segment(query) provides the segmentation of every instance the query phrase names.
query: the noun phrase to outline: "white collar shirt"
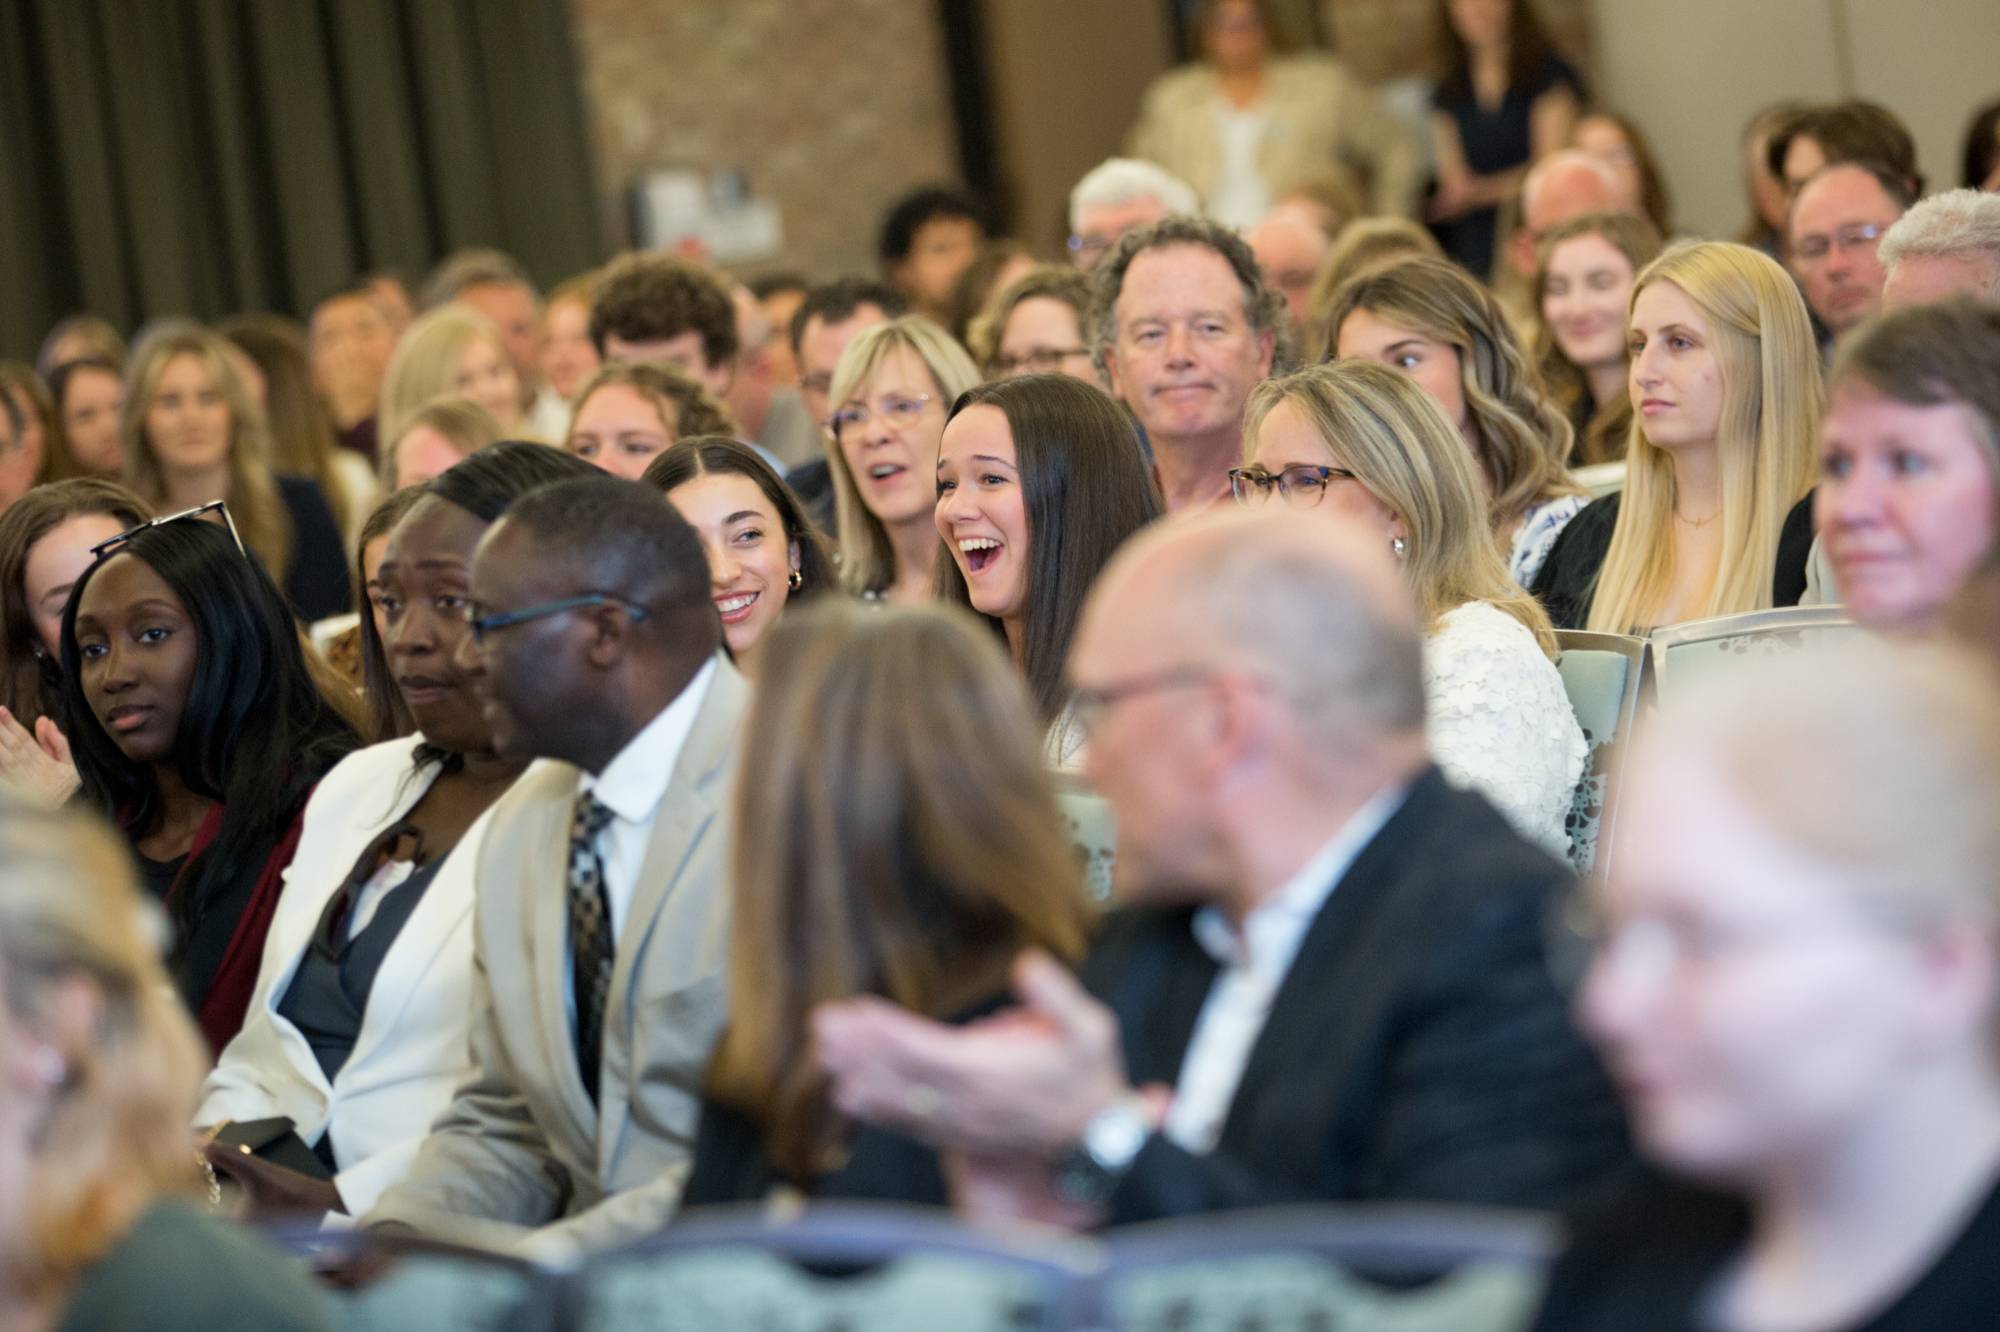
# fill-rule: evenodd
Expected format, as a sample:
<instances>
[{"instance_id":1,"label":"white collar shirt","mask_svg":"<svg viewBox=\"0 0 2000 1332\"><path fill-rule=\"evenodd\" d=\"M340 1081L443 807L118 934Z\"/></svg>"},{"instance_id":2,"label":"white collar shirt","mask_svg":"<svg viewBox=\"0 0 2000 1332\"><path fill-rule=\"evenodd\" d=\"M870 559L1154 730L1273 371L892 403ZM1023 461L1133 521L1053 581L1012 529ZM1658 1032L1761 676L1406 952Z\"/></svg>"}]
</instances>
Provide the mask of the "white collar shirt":
<instances>
[{"instance_id":1,"label":"white collar shirt","mask_svg":"<svg viewBox=\"0 0 2000 1332\"><path fill-rule=\"evenodd\" d=\"M1190 1153L1207 1154L1218 1139L1252 1051L1264 1027L1273 1002L1307 932L1341 878L1404 801L1406 786L1385 788L1367 802L1288 881L1249 914L1239 935L1219 908L1203 907L1193 917L1192 930L1197 942L1220 966L1196 1021L1162 1133Z\"/></svg>"}]
</instances>

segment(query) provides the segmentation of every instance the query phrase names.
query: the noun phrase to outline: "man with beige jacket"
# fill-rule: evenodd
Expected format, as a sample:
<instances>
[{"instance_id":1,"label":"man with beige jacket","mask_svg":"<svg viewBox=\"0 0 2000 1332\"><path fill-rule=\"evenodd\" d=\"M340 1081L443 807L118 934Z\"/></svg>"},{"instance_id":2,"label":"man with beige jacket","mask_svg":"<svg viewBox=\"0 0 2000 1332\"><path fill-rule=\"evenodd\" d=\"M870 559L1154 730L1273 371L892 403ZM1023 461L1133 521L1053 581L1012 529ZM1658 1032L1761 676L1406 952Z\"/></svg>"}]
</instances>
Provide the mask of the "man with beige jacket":
<instances>
[{"instance_id":1,"label":"man with beige jacket","mask_svg":"<svg viewBox=\"0 0 2000 1332\"><path fill-rule=\"evenodd\" d=\"M499 748L541 759L497 805L478 865L471 1047L475 1069L422 1145L410 1173L362 1220L449 1239L495 1244L549 1257L604 1247L657 1230L675 1211L694 1139L702 1079L723 1020L728 906L722 876L728 841L727 784L748 689L725 658L700 540L656 491L607 476L559 482L521 498L481 541L471 574L472 631L459 666L476 681Z\"/></svg>"}]
</instances>

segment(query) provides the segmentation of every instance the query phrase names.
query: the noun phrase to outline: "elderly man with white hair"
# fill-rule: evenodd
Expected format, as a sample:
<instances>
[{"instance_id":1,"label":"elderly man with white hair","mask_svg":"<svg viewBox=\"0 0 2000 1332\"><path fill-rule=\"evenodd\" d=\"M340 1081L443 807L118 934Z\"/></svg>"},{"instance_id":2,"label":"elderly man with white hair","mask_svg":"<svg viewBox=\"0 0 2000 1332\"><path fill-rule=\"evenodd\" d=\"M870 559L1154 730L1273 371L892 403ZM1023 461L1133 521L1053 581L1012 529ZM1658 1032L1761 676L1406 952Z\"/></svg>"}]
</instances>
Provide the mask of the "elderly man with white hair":
<instances>
[{"instance_id":1,"label":"elderly man with white hair","mask_svg":"<svg viewBox=\"0 0 2000 1332\"><path fill-rule=\"evenodd\" d=\"M1627 181L1601 159L1575 148L1552 153L1530 169L1522 185L1520 223L1510 242L1507 258L1521 279L1531 282L1537 269L1537 249L1541 235L1556 225L1590 213L1640 213L1642 204Z\"/></svg>"},{"instance_id":2,"label":"elderly man with white hair","mask_svg":"<svg viewBox=\"0 0 2000 1332\"><path fill-rule=\"evenodd\" d=\"M1202 202L1192 187L1154 163L1131 158L1111 158L1089 171L1072 190L1069 207L1071 234L1068 242L1074 264L1089 271L1129 231L1155 223L1172 214L1200 215Z\"/></svg>"},{"instance_id":3,"label":"elderly man with white hair","mask_svg":"<svg viewBox=\"0 0 2000 1332\"><path fill-rule=\"evenodd\" d=\"M1961 188L1939 193L1916 203L1882 236L1877 255L1886 272L1882 296L1885 310L1925 304L1961 294L1985 300L2000 300L2000 195Z\"/></svg>"}]
</instances>

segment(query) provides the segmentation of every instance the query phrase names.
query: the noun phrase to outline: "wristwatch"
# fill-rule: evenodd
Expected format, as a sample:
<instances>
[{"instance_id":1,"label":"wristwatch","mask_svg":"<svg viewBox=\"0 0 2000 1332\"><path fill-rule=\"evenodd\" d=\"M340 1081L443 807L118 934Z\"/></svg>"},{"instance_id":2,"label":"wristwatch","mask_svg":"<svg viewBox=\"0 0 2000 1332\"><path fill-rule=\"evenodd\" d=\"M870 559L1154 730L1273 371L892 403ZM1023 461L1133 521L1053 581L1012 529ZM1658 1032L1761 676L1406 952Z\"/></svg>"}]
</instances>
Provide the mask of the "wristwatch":
<instances>
[{"instance_id":1,"label":"wristwatch","mask_svg":"<svg viewBox=\"0 0 2000 1332\"><path fill-rule=\"evenodd\" d=\"M1056 1163L1055 1189L1063 1201L1082 1206L1099 1206L1108 1200L1155 1129L1143 1098L1134 1093L1120 1099L1095 1115L1086 1125L1078 1141L1070 1147Z\"/></svg>"}]
</instances>

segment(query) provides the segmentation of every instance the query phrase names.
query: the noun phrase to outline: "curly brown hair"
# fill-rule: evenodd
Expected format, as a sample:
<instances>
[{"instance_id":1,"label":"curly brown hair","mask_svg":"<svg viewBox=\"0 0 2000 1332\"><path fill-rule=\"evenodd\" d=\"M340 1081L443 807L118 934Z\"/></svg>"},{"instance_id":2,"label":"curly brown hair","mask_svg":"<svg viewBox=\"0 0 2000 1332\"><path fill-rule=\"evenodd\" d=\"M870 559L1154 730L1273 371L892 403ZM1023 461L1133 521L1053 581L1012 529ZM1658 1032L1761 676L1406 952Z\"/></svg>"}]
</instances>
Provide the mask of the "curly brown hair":
<instances>
[{"instance_id":1,"label":"curly brown hair","mask_svg":"<svg viewBox=\"0 0 2000 1332\"><path fill-rule=\"evenodd\" d=\"M589 336L601 356L607 356L606 341L612 335L629 342L651 343L677 337L691 330L700 333L704 358L711 368L729 363L740 350L734 310L727 284L704 267L670 256L633 253L618 258L603 270L589 316Z\"/></svg>"},{"instance_id":2,"label":"curly brown hair","mask_svg":"<svg viewBox=\"0 0 2000 1332\"><path fill-rule=\"evenodd\" d=\"M614 362L599 369L578 392L572 417L571 436L586 401L602 386L618 382L632 388L653 403L667 431L675 440L704 436L736 437L736 426L726 407L686 372L659 362ZM672 420L664 408L672 407ZM570 448L567 436L563 447Z\"/></svg>"}]
</instances>

